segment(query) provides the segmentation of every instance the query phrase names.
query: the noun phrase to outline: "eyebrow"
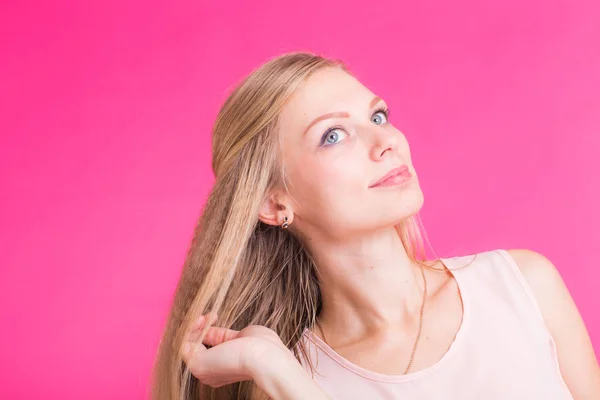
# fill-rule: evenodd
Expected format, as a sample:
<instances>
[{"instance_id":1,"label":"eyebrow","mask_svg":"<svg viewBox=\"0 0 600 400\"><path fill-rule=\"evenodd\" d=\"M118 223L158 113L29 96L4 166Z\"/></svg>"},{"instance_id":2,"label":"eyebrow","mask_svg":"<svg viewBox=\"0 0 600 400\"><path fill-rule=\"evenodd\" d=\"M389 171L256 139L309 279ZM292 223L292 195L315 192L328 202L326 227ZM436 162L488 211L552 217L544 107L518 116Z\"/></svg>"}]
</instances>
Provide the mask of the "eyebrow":
<instances>
[{"instance_id":1,"label":"eyebrow","mask_svg":"<svg viewBox=\"0 0 600 400\"><path fill-rule=\"evenodd\" d=\"M349 114L346 112L331 112L333 113L328 113L316 118L308 125L303 134L303 136L305 136L312 126L321 121L326 119L338 117L348 118ZM379 98L381 97L375 96L371 101L369 104L369 108L371 108L380 101L383 99Z\"/></svg>"}]
</instances>

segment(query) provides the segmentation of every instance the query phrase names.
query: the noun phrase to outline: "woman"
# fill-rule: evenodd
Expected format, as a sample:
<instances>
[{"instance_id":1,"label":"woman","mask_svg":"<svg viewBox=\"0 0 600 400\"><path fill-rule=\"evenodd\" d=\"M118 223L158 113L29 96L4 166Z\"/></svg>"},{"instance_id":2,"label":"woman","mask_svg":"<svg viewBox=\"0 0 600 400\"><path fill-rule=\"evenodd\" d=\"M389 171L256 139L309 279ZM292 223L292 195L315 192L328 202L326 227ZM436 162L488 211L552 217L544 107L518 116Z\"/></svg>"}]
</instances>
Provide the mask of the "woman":
<instances>
[{"instance_id":1,"label":"woman","mask_svg":"<svg viewBox=\"0 0 600 400\"><path fill-rule=\"evenodd\" d=\"M307 53L291 53L275 58L254 71L229 96L220 111L213 129L213 168L216 180L191 244L158 353L153 385L154 399L253 399L600 399L600 372L586 329L555 267L543 256L527 249L487 251L479 254L427 261L417 220L423 197L405 136L390 122L387 104L359 82L340 62Z\"/></svg>"}]
</instances>

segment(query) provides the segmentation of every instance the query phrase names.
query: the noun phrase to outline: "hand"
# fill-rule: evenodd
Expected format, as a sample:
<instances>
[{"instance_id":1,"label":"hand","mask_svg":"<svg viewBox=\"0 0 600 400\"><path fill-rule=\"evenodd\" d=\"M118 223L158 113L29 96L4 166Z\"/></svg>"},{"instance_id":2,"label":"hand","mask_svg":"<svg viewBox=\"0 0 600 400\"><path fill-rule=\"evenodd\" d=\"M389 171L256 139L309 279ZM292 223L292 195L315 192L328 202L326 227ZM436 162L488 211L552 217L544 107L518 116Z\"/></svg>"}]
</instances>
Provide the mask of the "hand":
<instances>
[{"instance_id":1,"label":"hand","mask_svg":"<svg viewBox=\"0 0 600 400\"><path fill-rule=\"evenodd\" d=\"M207 332L202 343L198 340L200 332L205 325L208 318L212 324L218 317L212 312L198 318L191 327L182 344L180 351L183 359L192 374L204 384L214 387L218 387L235 382L255 379L265 362L273 364L280 361L282 357L293 357L292 353L282 342L276 332L264 326L256 325L251 325L239 331L220 327L211 326ZM208 350L205 345L213 346Z\"/></svg>"}]
</instances>

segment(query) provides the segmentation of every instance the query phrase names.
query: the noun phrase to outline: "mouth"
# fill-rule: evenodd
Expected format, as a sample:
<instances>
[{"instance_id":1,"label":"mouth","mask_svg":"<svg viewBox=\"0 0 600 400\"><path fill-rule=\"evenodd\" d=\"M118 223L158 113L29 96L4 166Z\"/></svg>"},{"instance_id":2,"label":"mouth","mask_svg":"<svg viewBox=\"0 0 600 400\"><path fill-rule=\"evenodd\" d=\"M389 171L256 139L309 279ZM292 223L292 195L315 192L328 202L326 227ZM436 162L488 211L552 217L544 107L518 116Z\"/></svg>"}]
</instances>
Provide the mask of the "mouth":
<instances>
[{"instance_id":1,"label":"mouth","mask_svg":"<svg viewBox=\"0 0 600 400\"><path fill-rule=\"evenodd\" d=\"M381 178L377 181L369 186L369 188L377 187L382 186L390 186L402 184L407 182L413 177L406 165L401 166L391 170Z\"/></svg>"}]
</instances>

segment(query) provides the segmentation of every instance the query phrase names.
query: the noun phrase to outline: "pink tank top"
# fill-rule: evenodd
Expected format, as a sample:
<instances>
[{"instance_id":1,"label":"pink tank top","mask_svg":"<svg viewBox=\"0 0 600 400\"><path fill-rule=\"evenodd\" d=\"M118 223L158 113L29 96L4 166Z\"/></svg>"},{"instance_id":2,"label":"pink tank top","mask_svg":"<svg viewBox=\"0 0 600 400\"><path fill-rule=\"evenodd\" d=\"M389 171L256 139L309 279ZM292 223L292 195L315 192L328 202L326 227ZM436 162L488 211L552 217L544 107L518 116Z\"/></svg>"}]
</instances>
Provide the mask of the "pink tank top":
<instances>
[{"instance_id":1,"label":"pink tank top","mask_svg":"<svg viewBox=\"0 0 600 400\"><path fill-rule=\"evenodd\" d=\"M302 337L317 371L312 379L334 400L365 399L424 399L498 400L537 399L552 400L573 399L560 373L554 341L546 327L541 313L530 289L514 260L506 250L499 249L472 255L441 259L456 279L463 301L464 314L461 325L454 340L449 349L437 363L424 369L404 375L393 375L377 373L360 367L344 358L327 345L320 337L305 329ZM472 261L476 255L472 264L462 269L455 269ZM307 363L303 362L304 369L309 371Z\"/></svg>"}]
</instances>

